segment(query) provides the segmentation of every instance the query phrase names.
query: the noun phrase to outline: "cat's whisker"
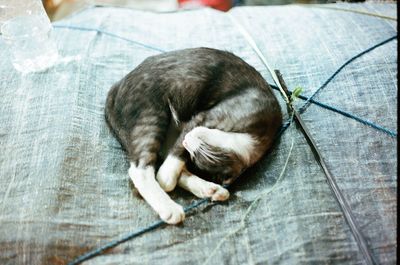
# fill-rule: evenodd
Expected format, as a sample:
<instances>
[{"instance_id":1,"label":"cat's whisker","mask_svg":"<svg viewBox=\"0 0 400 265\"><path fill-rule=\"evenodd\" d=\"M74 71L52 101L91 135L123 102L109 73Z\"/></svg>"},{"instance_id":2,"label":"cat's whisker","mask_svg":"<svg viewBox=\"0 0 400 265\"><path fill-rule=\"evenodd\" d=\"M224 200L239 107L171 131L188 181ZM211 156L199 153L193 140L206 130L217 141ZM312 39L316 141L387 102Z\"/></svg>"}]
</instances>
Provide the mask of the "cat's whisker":
<instances>
[{"instance_id":1,"label":"cat's whisker","mask_svg":"<svg viewBox=\"0 0 400 265\"><path fill-rule=\"evenodd\" d=\"M198 151L207 159L211 162L217 162L217 163L221 161L221 159L217 156L211 152L210 151L210 150L206 148L202 145L200 145Z\"/></svg>"}]
</instances>

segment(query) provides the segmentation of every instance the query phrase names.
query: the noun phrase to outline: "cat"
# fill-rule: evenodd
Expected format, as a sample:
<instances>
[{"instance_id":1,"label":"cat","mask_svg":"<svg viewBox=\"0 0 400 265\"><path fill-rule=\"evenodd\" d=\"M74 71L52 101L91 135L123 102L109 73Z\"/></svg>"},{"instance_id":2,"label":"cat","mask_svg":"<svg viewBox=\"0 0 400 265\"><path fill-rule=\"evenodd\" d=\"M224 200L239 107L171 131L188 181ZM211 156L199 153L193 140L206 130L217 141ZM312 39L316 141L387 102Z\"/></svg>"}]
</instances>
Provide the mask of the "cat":
<instances>
[{"instance_id":1,"label":"cat","mask_svg":"<svg viewBox=\"0 0 400 265\"><path fill-rule=\"evenodd\" d=\"M169 224L176 224L184 221L185 215L182 207L171 199L166 192L172 191L177 185L201 198L209 198L215 201L223 201L229 198L229 192L220 184L228 184L245 170L259 160L271 146L275 135L282 123L282 115L280 106L269 85L257 71L243 60L230 52L209 48L192 48L163 53L149 57L113 86L107 96L105 110L106 121L116 137L126 151L130 164L128 174L139 193L158 214L163 221ZM156 174L156 165L161 147L165 139L171 122L181 129L179 136ZM209 179L199 178L199 173L207 175Z\"/></svg>"}]
</instances>

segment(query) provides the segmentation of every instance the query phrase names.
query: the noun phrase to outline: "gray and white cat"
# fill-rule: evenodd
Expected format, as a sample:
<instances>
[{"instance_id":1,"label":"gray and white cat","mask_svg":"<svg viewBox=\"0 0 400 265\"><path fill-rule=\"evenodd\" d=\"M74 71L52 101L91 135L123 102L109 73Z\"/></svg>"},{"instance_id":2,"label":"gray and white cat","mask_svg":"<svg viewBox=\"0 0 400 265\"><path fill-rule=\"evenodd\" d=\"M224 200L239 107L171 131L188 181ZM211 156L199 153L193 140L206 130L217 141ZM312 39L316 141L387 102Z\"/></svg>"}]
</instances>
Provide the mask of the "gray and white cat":
<instances>
[{"instance_id":1,"label":"gray and white cat","mask_svg":"<svg viewBox=\"0 0 400 265\"><path fill-rule=\"evenodd\" d=\"M282 122L282 116L280 107L268 84L254 68L232 53L208 48L194 48L170 52L150 57L145 60L110 89L107 99L105 113L107 122L126 151L130 162L129 176L140 194L159 215L161 219L170 224L176 224L184 220L185 215L182 207L173 201L166 192L172 191L177 185L191 192L198 197L221 201L228 199L230 193L219 184L228 183L238 176L246 169L258 161L270 146ZM159 151L165 139L170 122L175 123L182 131L156 174L156 163L159 157ZM198 177L200 173L209 177L206 179Z\"/></svg>"}]
</instances>

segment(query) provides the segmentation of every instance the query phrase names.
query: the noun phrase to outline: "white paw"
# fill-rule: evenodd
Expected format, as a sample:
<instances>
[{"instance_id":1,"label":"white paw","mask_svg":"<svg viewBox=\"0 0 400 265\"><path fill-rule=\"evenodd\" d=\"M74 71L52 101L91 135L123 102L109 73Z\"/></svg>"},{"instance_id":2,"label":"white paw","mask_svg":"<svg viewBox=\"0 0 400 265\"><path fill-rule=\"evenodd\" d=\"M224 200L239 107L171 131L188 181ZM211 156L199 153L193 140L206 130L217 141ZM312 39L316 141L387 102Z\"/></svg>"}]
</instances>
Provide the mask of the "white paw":
<instances>
[{"instance_id":1,"label":"white paw","mask_svg":"<svg viewBox=\"0 0 400 265\"><path fill-rule=\"evenodd\" d=\"M194 128L188 133L186 134L188 135L194 137L200 138L204 136L208 136L207 135L210 130L209 128L201 126L199 126Z\"/></svg>"},{"instance_id":2,"label":"white paw","mask_svg":"<svg viewBox=\"0 0 400 265\"><path fill-rule=\"evenodd\" d=\"M159 213L160 218L165 222L169 224L177 224L181 222L185 219L185 214L183 208L178 204L172 201L171 202L160 210Z\"/></svg>"},{"instance_id":3,"label":"white paw","mask_svg":"<svg viewBox=\"0 0 400 265\"><path fill-rule=\"evenodd\" d=\"M200 192L203 198L211 198L212 201L224 201L228 199L230 195L228 190L217 184L210 183L202 187Z\"/></svg>"},{"instance_id":4,"label":"white paw","mask_svg":"<svg viewBox=\"0 0 400 265\"><path fill-rule=\"evenodd\" d=\"M168 171L164 168L165 169L161 168L160 169L157 174L156 178L159 184L164 191L169 192L173 190L176 186L177 182L180 172L174 171Z\"/></svg>"},{"instance_id":5,"label":"white paw","mask_svg":"<svg viewBox=\"0 0 400 265\"><path fill-rule=\"evenodd\" d=\"M168 192L173 190L176 186L179 177L182 171L184 164L184 162L174 157L169 156L161 166L157 174L156 178L159 184L164 191Z\"/></svg>"}]
</instances>

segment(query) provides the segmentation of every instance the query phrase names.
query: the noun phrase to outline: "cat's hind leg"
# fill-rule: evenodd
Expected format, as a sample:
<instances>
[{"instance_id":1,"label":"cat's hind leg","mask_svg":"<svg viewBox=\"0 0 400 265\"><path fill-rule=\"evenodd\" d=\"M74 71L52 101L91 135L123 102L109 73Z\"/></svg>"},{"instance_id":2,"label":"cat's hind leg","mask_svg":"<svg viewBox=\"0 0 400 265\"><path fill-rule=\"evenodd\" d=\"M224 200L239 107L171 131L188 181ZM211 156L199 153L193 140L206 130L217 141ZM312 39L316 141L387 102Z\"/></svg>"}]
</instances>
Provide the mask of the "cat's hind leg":
<instances>
[{"instance_id":1,"label":"cat's hind leg","mask_svg":"<svg viewBox=\"0 0 400 265\"><path fill-rule=\"evenodd\" d=\"M174 202L159 185L155 178L155 170L153 166L141 167L131 162L131 165L129 169L129 175L138 191L141 195L146 201L159 215L162 220L169 224L176 224L181 222L184 220L185 216L182 206Z\"/></svg>"},{"instance_id":2,"label":"cat's hind leg","mask_svg":"<svg viewBox=\"0 0 400 265\"><path fill-rule=\"evenodd\" d=\"M155 166L157 158L157 154L160 149L161 142L165 136L166 130L168 117L159 113L152 115L146 113L145 117L137 119L134 126L131 126L129 143L127 149L130 161L130 167L128 172L130 177L138 191L146 201L159 215L162 220L170 224L176 224L183 221L185 217L183 209L179 204L175 203L161 187L155 178Z\"/></svg>"},{"instance_id":3,"label":"cat's hind leg","mask_svg":"<svg viewBox=\"0 0 400 265\"><path fill-rule=\"evenodd\" d=\"M211 198L212 201L226 201L229 197L229 191L220 185L212 182L207 181L193 174L186 170L183 170L180 177L178 181L178 186L192 193L196 196L200 198Z\"/></svg>"}]
</instances>

